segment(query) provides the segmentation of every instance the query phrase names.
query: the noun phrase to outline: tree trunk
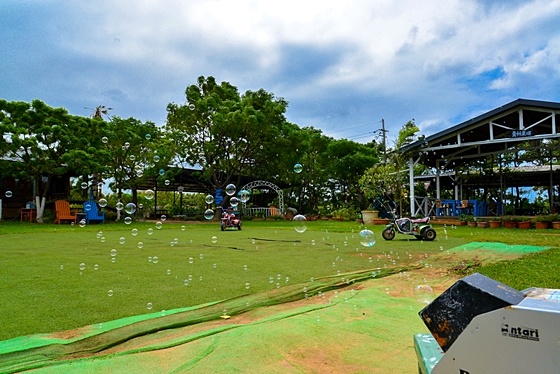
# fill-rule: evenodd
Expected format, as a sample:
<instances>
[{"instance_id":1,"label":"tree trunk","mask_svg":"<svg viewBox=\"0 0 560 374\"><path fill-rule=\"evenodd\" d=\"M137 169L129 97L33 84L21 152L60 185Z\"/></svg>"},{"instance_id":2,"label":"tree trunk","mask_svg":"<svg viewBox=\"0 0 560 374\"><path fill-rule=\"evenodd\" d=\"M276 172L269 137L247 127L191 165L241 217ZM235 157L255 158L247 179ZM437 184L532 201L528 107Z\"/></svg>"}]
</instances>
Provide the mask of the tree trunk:
<instances>
[{"instance_id":1,"label":"tree trunk","mask_svg":"<svg viewBox=\"0 0 560 374\"><path fill-rule=\"evenodd\" d=\"M48 193L49 187L50 187L51 177L47 177L47 182L41 197L40 189L40 185L42 178L40 177L36 177L36 190L37 192L35 197L36 203L36 219L37 223L44 223L44 213L46 202L46 197Z\"/></svg>"}]
</instances>

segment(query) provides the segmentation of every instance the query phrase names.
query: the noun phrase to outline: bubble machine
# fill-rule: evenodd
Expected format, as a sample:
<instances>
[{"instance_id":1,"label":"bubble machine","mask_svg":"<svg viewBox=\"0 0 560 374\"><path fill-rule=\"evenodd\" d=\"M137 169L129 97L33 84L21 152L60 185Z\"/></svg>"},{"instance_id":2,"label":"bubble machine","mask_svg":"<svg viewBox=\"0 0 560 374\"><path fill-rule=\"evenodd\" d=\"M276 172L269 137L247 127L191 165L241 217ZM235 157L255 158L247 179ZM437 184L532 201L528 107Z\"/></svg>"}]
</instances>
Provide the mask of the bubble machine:
<instances>
[{"instance_id":1,"label":"bubble machine","mask_svg":"<svg viewBox=\"0 0 560 374\"><path fill-rule=\"evenodd\" d=\"M418 313L432 334L415 334L414 345L418 360L418 371L422 374L463 374L560 373L560 289L532 288L522 291L518 291L485 276L476 273L458 281Z\"/></svg>"}]
</instances>

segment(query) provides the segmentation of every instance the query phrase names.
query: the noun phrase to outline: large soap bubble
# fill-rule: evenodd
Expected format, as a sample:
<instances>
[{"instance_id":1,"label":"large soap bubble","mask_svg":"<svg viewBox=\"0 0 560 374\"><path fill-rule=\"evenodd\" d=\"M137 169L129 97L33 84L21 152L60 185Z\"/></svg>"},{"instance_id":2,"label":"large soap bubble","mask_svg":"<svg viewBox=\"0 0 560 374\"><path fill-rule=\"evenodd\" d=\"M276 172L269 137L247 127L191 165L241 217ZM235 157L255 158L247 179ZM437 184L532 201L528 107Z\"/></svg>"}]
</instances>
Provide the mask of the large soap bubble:
<instances>
[{"instance_id":1,"label":"large soap bubble","mask_svg":"<svg viewBox=\"0 0 560 374\"><path fill-rule=\"evenodd\" d=\"M211 209L207 209L204 213L204 215L205 219L209 220L213 219L214 215L214 211Z\"/></svg>"},{"instance_id":2,"label":"large soap bubble","mask_svg":"<svg viewBox=\"0 0 560 374\"><path fill-rule=\"evenodd\" d=\"M237 207L239 203L239 199L236 197L232 197L230 200L230 205L235 208L236 207Z\"/></svg>"},{"instance_id":3,"label":"large soap bubble","mask_svg":"<svg viewBox=\"0 0 560 374\"><path fill-rule=\"evenodd\" d=\"M236 190L236 186L233 184L228 184L225 189L226 194L229 196L233 196L235 194Z\"/></svg>"},{"instance_id":4,"label":"large soap bubble","mask_svg":"<svg viewBox=\"0 0 560 374\"><path fill-rule=\"evenodd\" d=\"M118 202L116 205L116 209L119 211L120 211L124 208L124 204L122 202Z\"/></svg>"},{"instance_id":5,"label":"large soap bubble","mask_svg":"<svg viewBox=\"0 0 560 374\"><path fill-rule=\"evenodd\" d=\"M294 172L299 174L300 173L302 172L303 168L303 167L300 163L296 163L294 166Z\"/></svg>"},{"instance_id":6,"label":"large soap bubble","mask_svg":"<svg viewBox=\"0 0 560 374\"><path fill-rule=\"evenodd\" d=\"M246 203L250 198L250 192L246 190L241 190L239 194L239 199L242 203Z\"/></svg>"},{"instance_id":7,"label":"large soap bubble","mask_svg":"<svg viewBox=\"0 0 560 374\"><path fill-rule=\"evenodd\" d=\"M418 301L425 304L428 304L434 300L434 293L432 288L428 285L422 284L424 285L418 285L414 288L413 292L416 299Z\"/></svg>"},{"instance_id":8,"label":"large soap bubble","mask_svg":"<svg viewBox=\"0 0 560 374\"><path fill-rule=\"evenodd\" d=\"M293 218L293 222L294 228L297 232L302 233L306 231L307 229L305 216L298 214Z\"/></svg>"},{"instance_id":9,"label":"large soap bubble","mask_svg":"<svg viewBox=\"0 0 560 374\"><path fill-rule=\"evenodd\" d=\"M365 229L360 231L360 242L363 246L367 247L371 247L375 245L376 241L375 234L374 232L368 229Z\"/></svg>"},{"instance_id":10,"label":"large soap bubble","mask_svg":"<svg viewBox=\"0 0 560 374\"><path fill-rule=\"evenodd\" d=\"M99 199L98 203L101 208L102 206L102 208L107 206L107 200L104 198L100 198L102 199Z\"/></svg>"},{"instance_id":11,"label":"large soap bubble","mask_svg":"<svg viewBox=\"0 0 560 374\"><path fill-rule=\"evenodd\" d=\"M124 209L127 214L131 215L135 213L136 211L136 206L133 202L126 204L125 208Z\"/></svg>"},{"instance_id":12,"label":"large soap bubble","mask_svg":"<svg viewBox=\"0 0 560 374\"><path fill-rule=\"evenodd\" d=\"M148 200L152 200L154 198L155 194L153 190L149 189L144 192L144 197Z\"/></svg>"},{"instance_id":13,"label":"large soap bubble","mask_svg":"<svg viewBox=\"0 0 560 374\"><path fill-rule=\"evenodd\" d=\"M205 198L206 205L207 204L212 204L214 201L214 197L212 195L208 194Z\"/></svg>"},{"instance_id":14,"label":"large soap bubble","mask_svg":"<svg viewBox=\"0 0 560 374\"><path fill-rule=\"evenodd\" d=\"M9 190L5 192L6 199L7 198L11 198L13 195L12 191L9 191Z\"/></svg>"}]
</instances>

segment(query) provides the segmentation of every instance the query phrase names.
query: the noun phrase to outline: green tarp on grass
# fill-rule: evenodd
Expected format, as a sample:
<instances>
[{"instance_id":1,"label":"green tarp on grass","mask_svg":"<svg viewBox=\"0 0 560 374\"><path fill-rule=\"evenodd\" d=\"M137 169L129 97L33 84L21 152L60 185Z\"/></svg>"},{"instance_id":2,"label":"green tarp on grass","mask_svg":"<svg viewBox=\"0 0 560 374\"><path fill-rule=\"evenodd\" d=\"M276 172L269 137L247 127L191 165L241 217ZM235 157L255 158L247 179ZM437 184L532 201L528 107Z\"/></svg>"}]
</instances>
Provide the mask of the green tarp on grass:
<instances>
[{"instance_id":1,"label":"green tarp on grass","mask_svg":"<svg viewBox=\"0 0 560 374\"><path fill-rule=\"evenodd\" d=\"M423 306L413 299L391 297L385 290L383 277L412 269L406 268L375 270L375 279L371 271L340 275L193 308L143 316L135 321L129 318L66 332L18 338L0 342L0 372L7 373L27 370L43 373L135 373L139 372L160 373L230 373L235 372L258 373L323 372L327 369L337 372L410 372L416 365L411 336L414 332L426 331L416 313Z\"/></svg>"},{"instance_id":2,"label":"green tarp on grass","mask_svg":"<svg viewBox=\"0 0 560 374\"><path fill-rule=\"evenodd\" d=\"M512 245L496 242L472 242L451 249L450 251L462 251L485 250L495 252L499 254L522 255L530 253L537 252L551 248L552 247L544 246L516 245Z\"/></svg>"}]
</instances>

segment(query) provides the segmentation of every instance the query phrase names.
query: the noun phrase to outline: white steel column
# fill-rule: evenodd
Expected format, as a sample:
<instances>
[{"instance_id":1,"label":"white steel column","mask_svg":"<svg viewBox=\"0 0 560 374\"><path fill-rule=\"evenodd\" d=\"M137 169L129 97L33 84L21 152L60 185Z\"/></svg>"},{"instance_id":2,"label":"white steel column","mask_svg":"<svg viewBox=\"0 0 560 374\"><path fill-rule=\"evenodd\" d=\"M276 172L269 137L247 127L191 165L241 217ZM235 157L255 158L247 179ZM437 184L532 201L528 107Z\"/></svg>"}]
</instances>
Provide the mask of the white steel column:
<instances>
[{"instance_id":1,"label":"white steel column","mask_svg":"<svg viewBox=\"0 0 560 374\"><path fill-rule=\"evenodd\" d=\"M436 160L436 195L437 199L441 199L440 184L440 160Z\"/></svg>"},{"instance_id":2,"label":"white steel column","mask_svg":"<svg viewBox=\"0 0 560 374\"><path fill-rule=\"evenodd\" d=\"M415 198L414 177L414 162L412 157L410 157L409 162L409 181L410 187L409 185L410 191L410 209L411 217L414 218L415 214Z\"/></svg>"}]
</instances>

